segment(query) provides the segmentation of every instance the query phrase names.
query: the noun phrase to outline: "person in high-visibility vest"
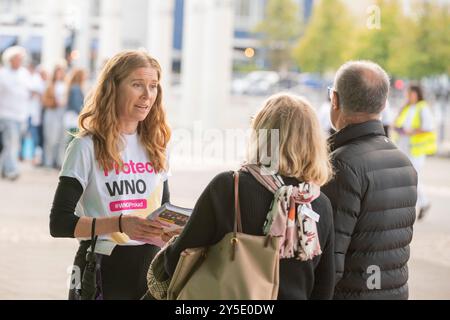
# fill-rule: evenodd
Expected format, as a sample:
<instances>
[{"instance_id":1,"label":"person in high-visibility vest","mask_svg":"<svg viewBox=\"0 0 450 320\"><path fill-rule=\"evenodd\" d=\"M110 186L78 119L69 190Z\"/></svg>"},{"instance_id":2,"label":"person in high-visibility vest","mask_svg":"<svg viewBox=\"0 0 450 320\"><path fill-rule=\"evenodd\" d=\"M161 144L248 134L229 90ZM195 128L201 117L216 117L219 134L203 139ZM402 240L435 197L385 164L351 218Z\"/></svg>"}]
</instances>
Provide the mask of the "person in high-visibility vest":
<instances>
[{"instance_id":1,"label":"person in high-visibility vest","mask_svg":"<svg viewBox=\"0 0 450 320\"><path fill-rule=\"evenodd\" d=\"M424 98L422 88L417 85L412 85L408 88L407 95L407 103L400 111L394 123L394 129L396 133L393 138L400 150L406 153L416 170L419 177L417 206L419 211L418 220L422 219L430 208L430 202L424 193L420 181L420 173L425 163L426 156L436 153L437 149L437 135L435 131L433 113Z\"/></svg>"}]
</instances>

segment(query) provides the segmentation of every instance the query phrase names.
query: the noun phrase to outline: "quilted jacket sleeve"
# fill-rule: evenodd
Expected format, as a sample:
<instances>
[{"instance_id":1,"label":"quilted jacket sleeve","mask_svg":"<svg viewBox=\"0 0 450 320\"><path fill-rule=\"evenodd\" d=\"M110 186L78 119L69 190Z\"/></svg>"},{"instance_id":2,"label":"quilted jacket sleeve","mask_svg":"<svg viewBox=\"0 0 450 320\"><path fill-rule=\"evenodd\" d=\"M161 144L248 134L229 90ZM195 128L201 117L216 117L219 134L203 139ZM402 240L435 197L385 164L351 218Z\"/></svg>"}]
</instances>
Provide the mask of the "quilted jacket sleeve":
<instances>
[{"instance_id":1,"label":"quilted jacket sleeve","mask_svg":"<svg viewBox=\"0 0 450 320\"><path fill-rule=\"evenodd\" d=\"M351 241L353 232L361 209L362 189L360 181L356 173L345 163L338 160L334 160L335 176L333 180L323 187L322 191L327 195L331 202L333 210L335 237L335 250L334 248L336 276L336 285L342 277L345 266L345 257Z\"/></svg>"}]
</instances>

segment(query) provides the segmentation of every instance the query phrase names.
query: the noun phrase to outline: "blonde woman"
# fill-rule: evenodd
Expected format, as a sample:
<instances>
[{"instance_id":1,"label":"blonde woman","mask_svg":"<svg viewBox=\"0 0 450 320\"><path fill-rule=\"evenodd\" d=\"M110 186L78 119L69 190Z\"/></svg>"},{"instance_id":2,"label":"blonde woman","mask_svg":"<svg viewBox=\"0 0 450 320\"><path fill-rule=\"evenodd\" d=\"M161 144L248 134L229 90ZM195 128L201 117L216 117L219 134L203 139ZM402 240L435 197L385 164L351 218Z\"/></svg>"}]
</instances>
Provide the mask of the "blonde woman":
<instances>
[{"instance_id":1,"label":"blonde woman","mask_svg":"<svg viewBox=\"0 0 450 320\"><path fill-rule=\"evenodd\" d=\"M43 117L43 129L44 151L44 166L51 168L59 168L61 167L64 150L64 131L63 120L66 107L67 99L66 95L67 91L67 86L65 80L65 66L61 65L57 65L53 71L52 76L48 85L42 96L42 105L44 110Z\"/></svg>"},{"instance_id":2,"label":"blonde woman","mask_svg":"<svg viewBox=\"0 0 450 320\"><path fill-rule=\"evenodd\" d=\"M270 163L270 158L258 156L266 152L251 142L249 148L249 162L256 159L259 166L264 165L278 168L278 172L285 185L298 186L305 182L318 187L324 184L331 178L332 172L329 160L326 140L313 109L304 98L286 94L279 94L269 98L262 109L257 113L252 125L257 137L262 130L278 130L279 153L270 155L277 163ZM303 260L296 257L285 257L280 260L280 279L278 299L329 299L333 297L334 281L334 244L332 216L332 209L329 201L317 187L315 198L311 203L313 210L321 216L317 224L318 243L320 248L313 258ZM233 172L229 171L217 175L208 185L198 200L188 223L178 238L165 251L165 269L168 276L172 276L182 251L186 249L211 245L216 243L233 230L234 216L234 197ZM239 176L239 195L243 232L254 235L263 235L263 227L274 196L271 192L258 182L254 176L247 171L241 170Z\"/></svg>"},{"instance_id":3,"label":"blonde woman","mask_svg":"<svg viewBox=\"0 0 450 320\"><path fill-rule=\"evenodd\" d=\"M97 286L94 299L140 299L147 289L145 280L148 264L159 248L148 244L150 238L161 235L161 226L145 219L141 213L151 212L169 199L167 180L168 165L166 155L166 149L170 134L162 102L161 71L159 63L144 51L124 51L109 60L101 71L98 82L92 93L88 98L79 118L80 134L69 144L50 216L50 232L53 237L73 237L82 240L75 259L70 299L78 298L81 278L86 262L86 251L89 246L92 229L99 236L95 246L97 261Z\"/></svg>"}]
</instances>

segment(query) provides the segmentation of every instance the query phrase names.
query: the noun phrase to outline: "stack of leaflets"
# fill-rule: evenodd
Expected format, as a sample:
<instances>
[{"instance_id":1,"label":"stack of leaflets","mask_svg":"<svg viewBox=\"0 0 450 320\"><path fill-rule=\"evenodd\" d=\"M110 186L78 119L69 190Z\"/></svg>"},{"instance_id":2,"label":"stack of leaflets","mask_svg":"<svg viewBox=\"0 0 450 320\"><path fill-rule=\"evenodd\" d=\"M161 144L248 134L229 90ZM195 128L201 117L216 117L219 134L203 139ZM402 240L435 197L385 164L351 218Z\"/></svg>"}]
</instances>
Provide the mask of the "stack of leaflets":
<instances>
[{"instance_id":1,"label":"stack of leaflets","mask_svg":"<svg viewBox=\"0 0 450 320\"><path fill-rule=\"evenodd\" d=\"M173 205L169 203L165 203L159 208L155 210L155 211L148 215L147 219L151 220L155 220L161 223L165 232L177 229L184 227L189 219L193 209L184 208ZM157 246L162 247L165 243L160 237L156 237L149 243Z\"/></svg>"}]
</instances>

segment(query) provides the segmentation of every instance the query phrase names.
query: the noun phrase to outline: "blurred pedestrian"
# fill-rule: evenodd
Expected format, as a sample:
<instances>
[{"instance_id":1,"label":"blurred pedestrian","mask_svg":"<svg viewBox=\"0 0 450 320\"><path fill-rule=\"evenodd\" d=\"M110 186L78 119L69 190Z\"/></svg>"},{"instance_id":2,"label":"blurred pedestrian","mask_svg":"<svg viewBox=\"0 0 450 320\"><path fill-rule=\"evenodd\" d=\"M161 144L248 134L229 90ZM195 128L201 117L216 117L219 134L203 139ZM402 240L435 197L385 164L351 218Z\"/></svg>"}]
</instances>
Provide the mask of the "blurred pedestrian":
<instances>
[{"instance_id":1,"label":"blurred pedestrian","mask_svg":"<svg viewBox=\"0 0 450 320\"><path fill-rule=\"evenodd\" d=\"M380 115L386 104L389 88L389 77L381 67L374 63L366 61L353 61L342 65L336 73L332 95L331 119L337 133L330 137L333 164L336 171L334 179L324 187L323 191L331 201L334 213L336 277L335 299L408 299L408 273L409 245L412 239L412 227L415 219L414 208L416 201L417 175L408 158L386 137Z\"/></svg>"},{"instance_id":2,"label":"blurred pedestrian","mask_svg":"<svg viewBox=\"0 0 450 320\"><path fill-rule=\"evenodd\" d=\"M45 90L45 81L47 80L42 77L42 71L41 67L36 65L30 64L29 69L31 77L31 85L32 95L30 101L30 114L28 126L28 133L31 137L33 145L33 149L32 156L34 164L37 165L41 164L43 151L42 130L42 96Z\"/></svg>"},{"instance_id":3,"label":"blurred pedestrian","mask_svg":"<svg viewBox=\"0 0 450 320\"><path fill-rule=\"evenodd\" d=\"M419 177L417 206L418 210L418 219L420 220L424 217L431 207L431 203L424 193L420 175L425 164L426 156L435 154L437 150L437 135L435 129L434 118L431 109L425 100L422 88L418 85L410 85L407 91L407 103L401 109L395 120L394 125L395 130L398 135L396 141L399 148L408 156L417 172Z\"/></svg>"},{"instance_id":4,"label":"blurred pedestrian","mask_svg":"<svg viewBox=\"0 0 450 320\"><path fill-rule=\"evenodd\" d=\"M85 88L84 87L87 75L85 69L78 68L73 70L70 76L68 84L68 89L67 108L64 115L64 129L72 134L76 133L78 125L78 117L80 113L84 103L85 94L84 92ZM66 145L72 140L72 136L68 134L67 138Z\"/></svg>"},{"instance_id":5,"label":"blurred pedestrian","mask_svg":"<svg viewBox=\"0 0 450 320\"><path fill-rule=\"evenodd\" d=\"M79 115L83 106L85 93L84 95L85 88L84 87L87 76L86 70L79 68L73 70L70 77L68 85L69 88L68 95L67 111L72 111Z\"/></svg>"},{"instance_id":6,"label":"blurred pedestrian","mask_svg":"<svg viewBox=\"0 0 450 320\"><path fill-rule=\"evenodd\" d=\"M65 66L61 65L57 65L54 70L52 76L42 97L42 104L44 109L43 120L44 150L44 166L51 168L59 168L61 167L64 151L65 131L64 133L63 119L66 107L67 99L67 86L65 80Z\"/></svg>"},{"instance_id":7,"label":"blurred pedestrian","mask_svg":"<svg viewBox=\"0 0 450 320\"><path fill-rule=\"evenodd\" d=\"M20 173L19 168L19 153L21 149L21 141L26 129L26 123L30 107L29 103L31 94L31 86L30 75L27 69L22 66L26 57L26 50L18 45L5 50L2 57L4 67L0 69L0 130L2 133L2 150L0 154L0 170L3 177L10 180L14 180L18 178Z\"/></svg>"},{"instance_id":8,"label":"blurred pedestrian","mask_svg":"<svg viewBox=\"0 0 450 320\"><path fill-rule=\"evenodd\" d=\"M385 107L381 113L381 119L386 136L389 137L390 135L390 127L392 126L394 118L389 101L389 100L386 101L386 105Z\"/></svg>"}]
</instances>

